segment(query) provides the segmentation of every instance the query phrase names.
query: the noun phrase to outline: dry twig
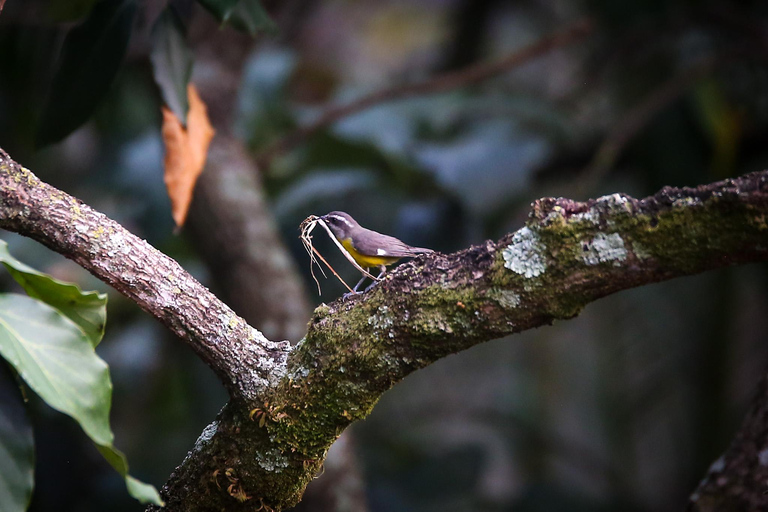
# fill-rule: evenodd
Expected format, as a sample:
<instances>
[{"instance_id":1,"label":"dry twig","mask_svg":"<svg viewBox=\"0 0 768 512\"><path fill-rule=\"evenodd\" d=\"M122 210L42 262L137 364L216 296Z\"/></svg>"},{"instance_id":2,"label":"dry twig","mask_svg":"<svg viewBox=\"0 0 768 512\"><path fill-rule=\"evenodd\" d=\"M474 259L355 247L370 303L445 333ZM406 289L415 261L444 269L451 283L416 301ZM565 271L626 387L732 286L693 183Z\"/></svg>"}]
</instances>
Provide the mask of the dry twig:
<instances>
[{"instance_id":1,"label":"dry twig","mask_svg":"<svg viewBox=\"0 0 768 512\"><path fill-rule=\"evenodd\" d=\"M318 224L323 227L342 253L363 275L376 281L379 280L360 266L332 233L324 220L314 215L309 215L300 225L300 238L305 248L310 256L310 269L312 277L318 287L318 293L321 294L320 285L313 271L313 264L317 264L324 276L327 277L317 261L317 256L325 264L350 292L354 293L352 289L340 276L318 251L313 246L311 233Z\"/></svg>"}]
</instances>

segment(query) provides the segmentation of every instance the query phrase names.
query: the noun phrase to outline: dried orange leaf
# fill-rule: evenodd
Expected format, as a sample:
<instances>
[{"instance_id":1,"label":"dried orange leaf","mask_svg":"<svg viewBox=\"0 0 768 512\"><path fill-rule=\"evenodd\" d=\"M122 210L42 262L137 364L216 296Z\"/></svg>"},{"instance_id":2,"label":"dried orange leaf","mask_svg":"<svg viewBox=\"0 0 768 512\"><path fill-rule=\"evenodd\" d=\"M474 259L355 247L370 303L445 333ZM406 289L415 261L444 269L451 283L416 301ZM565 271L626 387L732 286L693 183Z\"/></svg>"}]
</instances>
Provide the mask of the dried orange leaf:
<instances>
[{"instance_id":1,"label":"dried orange leaf","mask_svg":"<svg viewBox=\"0 0 768 512\"><path fill-rule=\"evenodd\" d=\"M163 118L162 135L165 146L165 181L172 208L172 215L177 226L181 227L185 223L195 184L205 165L208 149L215 132L208 119L206 105L200 98L193 85L189 83L188 90L189 108L186 128L167 106L162 108Z\"/></svg>"}]
</instances>

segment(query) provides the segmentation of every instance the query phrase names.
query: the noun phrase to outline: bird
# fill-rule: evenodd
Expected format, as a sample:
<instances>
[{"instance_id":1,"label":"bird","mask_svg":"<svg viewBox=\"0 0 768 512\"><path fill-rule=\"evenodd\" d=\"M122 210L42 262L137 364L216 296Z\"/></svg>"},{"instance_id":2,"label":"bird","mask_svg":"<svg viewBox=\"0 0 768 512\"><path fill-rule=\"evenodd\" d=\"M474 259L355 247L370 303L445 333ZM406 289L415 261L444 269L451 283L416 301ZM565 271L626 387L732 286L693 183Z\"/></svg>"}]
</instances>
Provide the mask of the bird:
<instances>
[{"instance_id":1,"label":"bird","mask_svg":"<svg viewBox=\"0 0 768 512\"><path fill-rule=\"evenodd\" d=\"M359 265L364 268L379 268L381 272L376 280L380 279L386 271L386 267L405 257L413 257L423 254L430 254L434 252L430 249L411 246L394 237L377 232L363 227L348 213L340 211L332 211L320 217L330 229L336 238ZM353 288L352 293L344 296L361 293L357 290L365 279L365 275ZM377 282L375 281L363 291L367 291Z\"/></svg>"}]
</instances>

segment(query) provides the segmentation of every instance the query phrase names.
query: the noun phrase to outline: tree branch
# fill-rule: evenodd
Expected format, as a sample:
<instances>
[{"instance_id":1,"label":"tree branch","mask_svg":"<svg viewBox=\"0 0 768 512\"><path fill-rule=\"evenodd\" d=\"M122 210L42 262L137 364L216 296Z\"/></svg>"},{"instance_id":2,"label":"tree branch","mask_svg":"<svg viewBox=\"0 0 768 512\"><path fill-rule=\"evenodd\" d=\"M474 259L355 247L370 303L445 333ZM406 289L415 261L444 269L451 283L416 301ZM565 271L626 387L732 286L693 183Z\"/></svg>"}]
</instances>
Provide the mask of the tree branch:
<instances>
[{"instance_id":1,"label":"tree branch","mask_svg":"<svg viewBox=\"0 0 768 512\"><path fill-rule=\"evenodd\" d=\"M377 91L342 105L331 107L323 113L314 121L287 134L268 147L258 155L258 162L265 163L293 148L318 131L331 125L343 118L382 103L419 95L433 94L456 89L484 81L509 71L555 49L569 44L590 34L593 29L593 23L587 19L582 19L563 30L545 37L497 61L481 63L456 71L446 73L420 82L400 85L387 89Z\"/></svg>"},{"instance_id":2,"label":"tree branch","mask_svg":"<svg viewBox=\"0 0 768 512\"><path fill-rule=\"evenodd\" d=\"M710 466L707 474L691 497L686 510L693 512L716 512L724 510L765 510L768 506L768 374L760 381L750 410L740 429L728 450Z\"/></svg>"},{"instance_id":3,"label":"tree branch","mask_svg":"<svg viewBox=\"0 0 768 512\"><path fill-rule=\"evenodd\" d=\"M268 340L258 331L250 326L190 275L176 262L126 230L122 226L69 195L41 181L32 173L15 162L0 148L0 227L29 237L74 261L136 303L190 345L217 374L233 395L254 399L262 393L270 380L278 378L291 347L287 342L276 343Z\"/></svg>"},{"instance_id":4,"label":"tree branch","mask_svg":"<svg viewBox=\"0 0 768 512\"><path fill-rule=\"evenodd\" d=\"M410 373L448 355L489 340L576 316L586 304L617 291L734 264L768 260L768 171L694 188L666 188L650 198L639 200L617 194L585 202L548 198L534 202L528 225L494 243L490 241L450 255L423 256L400 267L367 294L316 308L306 338L293 350L262 338L173 262L89 207L44 183L0 151L0 226L31 237L71 258L127 295L185 339L230 385L232 400L207 429L161 491L169 512L215 510L282 510L295 504L322 465L327 450L347 425L368 415L381 394Z\"/></svg>"}]
</instances>

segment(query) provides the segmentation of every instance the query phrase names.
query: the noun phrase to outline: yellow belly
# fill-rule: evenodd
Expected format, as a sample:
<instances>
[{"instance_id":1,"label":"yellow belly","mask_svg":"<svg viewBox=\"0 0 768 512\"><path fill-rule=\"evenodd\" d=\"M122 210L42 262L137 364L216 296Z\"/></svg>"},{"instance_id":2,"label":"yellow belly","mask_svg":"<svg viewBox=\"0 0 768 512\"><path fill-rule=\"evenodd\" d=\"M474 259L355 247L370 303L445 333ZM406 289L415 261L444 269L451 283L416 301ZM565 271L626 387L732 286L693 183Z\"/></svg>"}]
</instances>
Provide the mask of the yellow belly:
<instances>
[{"instance_id":1,"label":"yellow belly","mask_svg":"<svg viewBox=\"0 0 768 512\"><path fill-rule=\"evenodd\" d=\"M364 255L355 250L350 239L345 239L340 242L357 263L364 268L379 267L383 265L390 265L401 259L396 257L389 257Z\"/></svg>"}]
</instances>

